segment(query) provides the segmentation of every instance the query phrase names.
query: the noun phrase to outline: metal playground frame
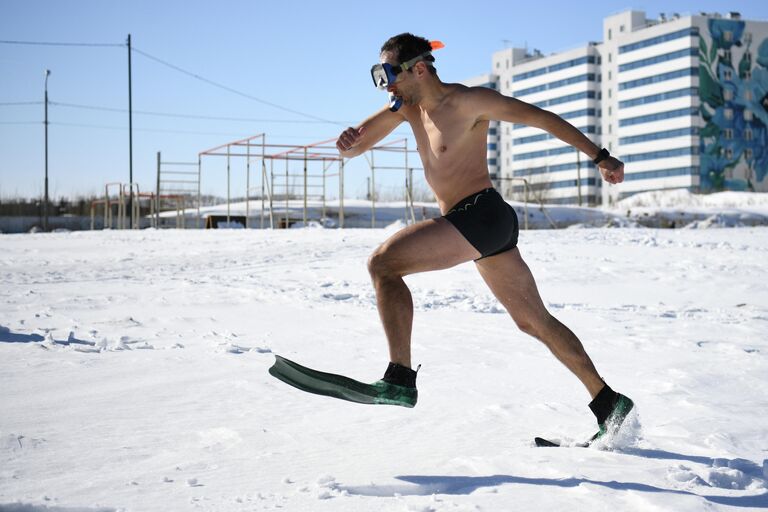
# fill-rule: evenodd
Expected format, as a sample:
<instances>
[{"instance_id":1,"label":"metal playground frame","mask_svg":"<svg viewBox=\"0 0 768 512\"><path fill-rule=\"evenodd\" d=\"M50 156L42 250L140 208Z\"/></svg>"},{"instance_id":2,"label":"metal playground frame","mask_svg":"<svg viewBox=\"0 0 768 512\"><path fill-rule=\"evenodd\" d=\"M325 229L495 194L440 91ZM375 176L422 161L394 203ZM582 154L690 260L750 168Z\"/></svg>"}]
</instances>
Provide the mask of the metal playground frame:
<instances>
[{"instance_id":1,"label":"metal playground frame","mask_svg":"<svg viewBox=\"0 0 768 512\"><path fill-rule=\"evenodd\" d=\"M246 158L246 201L245 228L251 228L251 197L256 196L261 199L260 228L289 227L292 221L299 221L290 217L292 210L302 209L301 221L305 226L310 219L310 200L320 203L320 221L326 219L330 210L327 204L328 178L338 177L338 226L343 229L345 222L344 189L345 160L339 155L334 138L306 145L267 144L265 133L223 144L200 152L198 156L199 176L202 176L203 157L226 157L227 189L227 224L231 222L231 200L232 159L237 158ZM406 208L404 219L406 223L415 222L413 202L413 171L421 168L408 166L408 155L417 151L408 149L408 141L404 138L373 147L365 153L371 176L371 188L375 186L376 170L399 170L404 172L406 184L404 194ZM403 165L375 165L375 155L382 152L400 154L403 159ZM261 166L261 185L252 186L251 171L253 166ZM374 227L376 220L376 197L371 194L371 222ZM298 162L301 169L297 172L295 166L291 170L291 162ZM293 192L297 188L302 189L300 194ZM300 199L300 208L296 208L296 204Z\"/></svg>"},{"instance_id":2,"label":"metal playground frame","mask_svg":"<svg viewBox=\"0 0 768 512\"><path fill-rule=\"evenodd\" d=\"M139 229L141 199L149 200L150 226L159 228L163 226L185 228L192 209L197 229L203 227L201 184L204 166L210 171L209 159L225 159L227 184L226 215L207 217L206 227L217 227L219 221L228 226L240 225L246 228L286 228L301 221L305 227L311 220L333 226L332 217L336 215L339 229L345 227L344 177L345 162L335 145L335 138L304 145L268 144L266 133L259 134L226 143L199 152L197 162L163 161L161 152L157 152L157 179L155 193L140 193L137 185L109 183L105 187L104 200L95 200L91 206L91 225L94 230L96 206L104 205L104 227ZM403 198L404 202L403 220L405 224L415 223L413 171L424 168L410 165L409 156L419 152L409 148L407 138L399 138L371 148L364 155L370 171L369 191L371 227L376 227L376 171L401 171L404 176ZM232 174L242 170L242 158L245 164L245 215L232 213ZM328 205L329 178L338 178L338 204ZM528 229L528 181L523 178L506 178L523 182L525 193L524 229ZM258 225L251 225L252 198L260 202ZM175 210L175 223L163 223L165 216L160 213ZM127 226L128 204L133 211L134 226ZM260 180L254 180L253 169L259 170ZM117 222L115 227L114 212L117 208ZM117 186L117 194L109 194Z\"/></svg>"}]
</instances>

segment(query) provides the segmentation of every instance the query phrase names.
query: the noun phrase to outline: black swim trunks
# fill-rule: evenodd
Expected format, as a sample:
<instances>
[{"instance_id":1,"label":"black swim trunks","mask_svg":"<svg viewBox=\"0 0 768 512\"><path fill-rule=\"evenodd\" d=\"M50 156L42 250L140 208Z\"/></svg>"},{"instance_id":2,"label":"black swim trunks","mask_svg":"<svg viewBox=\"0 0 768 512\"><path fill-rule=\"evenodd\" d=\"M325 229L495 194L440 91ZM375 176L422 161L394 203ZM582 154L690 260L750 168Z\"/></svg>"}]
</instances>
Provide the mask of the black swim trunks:
<instances>
[{"instance_id":1,"label":"black swim trunks","mask_svg":"<svg viewBox=\"0 0 768 512\"><path fill-rule=\"evenodd\" d=\"M481 254L480 259L514 249L517 245L519 230L519 226L516 212L501 196L494 188L489 188L473 194L461 200L443 216L457 228L460 232Z\"/></svg>"}]
</instances>

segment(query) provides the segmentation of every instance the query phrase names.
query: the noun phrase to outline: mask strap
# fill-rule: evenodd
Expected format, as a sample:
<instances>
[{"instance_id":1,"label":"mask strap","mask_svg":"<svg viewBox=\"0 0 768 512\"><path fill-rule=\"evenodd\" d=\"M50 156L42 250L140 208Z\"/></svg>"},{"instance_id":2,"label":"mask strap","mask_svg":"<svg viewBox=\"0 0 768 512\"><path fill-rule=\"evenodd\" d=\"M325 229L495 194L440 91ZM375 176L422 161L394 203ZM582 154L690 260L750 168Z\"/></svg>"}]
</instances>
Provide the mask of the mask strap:
<instances>
[{"instance_id":1,"label":"mask strap","mask_svg":"<svg viewBox=\"0 0 768 512\"><path fill-rule=\"evenodd\" d=\"M432 56L431 52L426 52L413 58L408 60L409 61L404 62L399 65L403 71L406 71L412 67L419 62L424 61L428 65L432 65L431 61L425 60L429 57L433 57Z\"/></svg>"}]
</instances>

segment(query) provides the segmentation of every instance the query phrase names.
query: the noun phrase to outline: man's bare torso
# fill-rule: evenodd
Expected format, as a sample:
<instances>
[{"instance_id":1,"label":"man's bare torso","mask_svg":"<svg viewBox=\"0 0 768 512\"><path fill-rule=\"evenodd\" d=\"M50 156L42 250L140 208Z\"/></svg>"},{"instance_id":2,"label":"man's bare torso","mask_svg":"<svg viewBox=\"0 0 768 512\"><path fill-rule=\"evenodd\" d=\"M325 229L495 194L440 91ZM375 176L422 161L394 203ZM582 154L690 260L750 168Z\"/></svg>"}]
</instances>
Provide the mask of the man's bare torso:
<instances>
[{"instance_id":1,"label":"man's bare torso","mask_svg":"<svg viewBox=\"0 0 768 512\"><path fill-rule=\"evenodd\" d=\"M446 84L447 94L437 106L428 111L417 105L404 107L401 112L412 127L424 169L426 179L436 196L442 212L444 213L463 198L475 192L492 187L487 166L487 139L488 121L478 120L473 111L471 89L458 84Z\"/></svg>"}]
</instances>

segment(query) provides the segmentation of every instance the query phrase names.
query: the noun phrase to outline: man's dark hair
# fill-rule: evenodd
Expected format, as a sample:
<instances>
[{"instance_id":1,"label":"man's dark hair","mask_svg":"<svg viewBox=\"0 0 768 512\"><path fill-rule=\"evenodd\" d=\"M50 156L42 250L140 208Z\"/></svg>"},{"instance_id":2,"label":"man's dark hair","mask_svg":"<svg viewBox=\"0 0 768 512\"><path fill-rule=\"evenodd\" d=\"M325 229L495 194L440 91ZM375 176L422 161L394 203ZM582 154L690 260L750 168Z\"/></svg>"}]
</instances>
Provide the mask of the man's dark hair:
<instances>
[{"instance_id":1,"label":"man's dark hair","mask_svg":"<svg viewBox=\"0 0 768 512\"><path fill-rule=\"evenodd\" d=\"M392 37L385 42L381 48L380 53L389 52L393 52L397 57L398 62L404 62L427 52L431 52L432 48L429 40L409 33L403 33ZM436 74L436 70L432 64L435 60L432 55L424 59L430 64L428 68L432 74Z\"/></svg>"}]
</instances>

